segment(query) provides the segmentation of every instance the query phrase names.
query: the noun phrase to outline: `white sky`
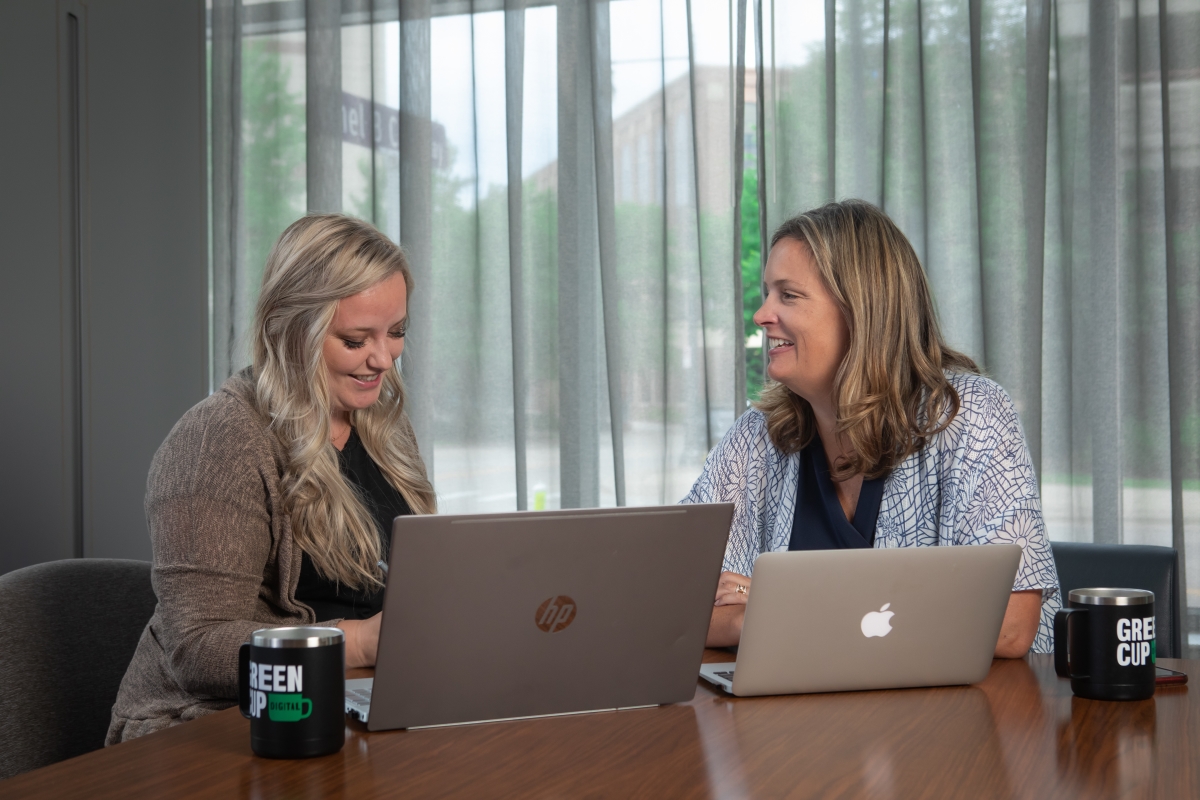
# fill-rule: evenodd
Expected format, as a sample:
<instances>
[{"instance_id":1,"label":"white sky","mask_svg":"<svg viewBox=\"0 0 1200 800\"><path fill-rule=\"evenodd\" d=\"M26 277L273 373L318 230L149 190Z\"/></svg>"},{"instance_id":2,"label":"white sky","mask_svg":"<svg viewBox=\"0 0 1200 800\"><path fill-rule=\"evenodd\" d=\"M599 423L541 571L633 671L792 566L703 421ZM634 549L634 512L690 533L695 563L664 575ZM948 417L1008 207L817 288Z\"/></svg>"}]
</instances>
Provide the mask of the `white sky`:
<instances>
[{"instance_id":1,"label":"white sky","mask_svg":"<svg viewBox=\"0 0 1200 800\"><path fill-rule=\"evenodd\" d=\"M449 142L458 151L454 172L465 177L473 174L474 128L478 122L479 173L483 187L507 183L504 74L504 12L477 14L474 20L474 60L471 56L471 20L467 15L432 19L432 117L445 126ZM615 0L610 5L613 75L613 115L618 117L661 88L664 76L667 83L686 73L688 49L685 0L651 0ZM552 6L531 8L526 13L523 170L526 177L557 158L556 9ZM777 67L806 61L810 45L824 41L824 0L765 0L764 23L769 32L774 14ZM698 65L727 65L733 60L731 0L692 0L696 59ZM398 76L398 25L387 26L385 76ZM754 65L753 19L747 19L747 65ZM472 109L472 62L475 66L476 109ZM395 88L393 84L385 88L388 104L394 104ZM770 36L765 49L770 60Z\"/></svg>"}]
</instances>

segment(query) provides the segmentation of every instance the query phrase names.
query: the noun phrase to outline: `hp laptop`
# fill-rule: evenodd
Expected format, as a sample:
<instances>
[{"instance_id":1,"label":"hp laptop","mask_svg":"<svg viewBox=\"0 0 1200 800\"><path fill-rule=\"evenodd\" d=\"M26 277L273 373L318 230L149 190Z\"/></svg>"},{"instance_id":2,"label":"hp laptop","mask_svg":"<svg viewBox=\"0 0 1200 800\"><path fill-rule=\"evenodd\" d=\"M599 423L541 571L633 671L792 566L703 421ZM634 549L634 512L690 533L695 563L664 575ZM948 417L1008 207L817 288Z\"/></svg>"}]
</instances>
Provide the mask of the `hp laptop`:
<instances>
[{"instance_id":1,"label":"hp laptop","mask_svg":"<svg viewBox=\"0 0 1200 800\"><path fill-rule=\"evenodd\" d=\"M736 663L703 663L700 676L733 694L743 696L971 684L983 679L989 670L1021 555L1019 545L981 545L767 553L757 558Z\"/></svg>"},{"instance_id":2,"label":"hp laptop","mask_svg":"<svg viewBox=\"0 0 1200 800\"><path fill-rule=\"evenodd\" d=\"M374 731L622 709L691 700L701 659L733 510L732 503L660 507L530 512L483 515L398 517L394 522L375 679L347 680L346 710Z\"/></svg>"}]
</instances>

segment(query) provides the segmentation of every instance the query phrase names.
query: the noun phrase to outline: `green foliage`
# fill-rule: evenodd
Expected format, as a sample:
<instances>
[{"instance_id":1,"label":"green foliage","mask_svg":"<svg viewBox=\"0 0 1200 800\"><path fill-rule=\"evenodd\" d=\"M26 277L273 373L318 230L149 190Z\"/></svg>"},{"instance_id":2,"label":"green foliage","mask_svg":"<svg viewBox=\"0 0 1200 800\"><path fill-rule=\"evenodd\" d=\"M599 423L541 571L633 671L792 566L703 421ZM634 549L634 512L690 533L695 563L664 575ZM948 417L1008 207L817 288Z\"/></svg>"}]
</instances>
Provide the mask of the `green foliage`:
<instances>
[{"instance_id":1,"label":"green foliage","mask_svg":"<svg viewBox=\"0 0 1200 800\"><path fill-rule=\"evenodd\" d=\"M543 381L557 380L558 254L558 211L557 192L552 189L538 190L532 181L526 181L523 190L523 214L524 222L523 243L526 308L540 310L536 319L531 319L530 346L532 361L528 366L532 378Z\"/></svg>"},{"instance_id":2,"label":"green foliage","mask_svg":"<svg viewBox=\"0 0 1200 800\"><path fill-rule=\"evenodd\" d=\"M460 192L471 184L469 179L453 172L458 152L449 142L445 166L433 170L431 178L432 222L431 284L433 314L432 349L437 355L438 430L438 435L445 440L477 441L483 431L477 407L477 393L472 388L472 379L478 380L481 360L480 345L480 291L478 243L480 236L477 208L459 203Z\"/></svg>"},{"instance_id":3,"label":"green foliage","mask_svg":"<svg viewBox=\"0 0 1200 800\"><path fill-rule=\"evenodd\" d=\"M759 223L758 183L756 170L752 168L745 170L741 207L741 267L742 285L743 333L747 337L753 335L758 329L753 320L753 316L761 303L761 241Z\"/></svg>"},{"instance_id":4,"label":"green foliage","mask_svg":"<svg viewBox=\"0 0 1200 800\"><path fill-rule=\"evenodd\" d=\"M243 48L242 108L243 216L245 227L244 284L240 289L252 302L259 290L263 265L273 244L286 227L305 212L306 167L305 105L302 93L288 91L290 72L270 39L247 39Z\"/></svg>"},{"instance_id":5,"label":"green foliage","mask_svg":"<svg viewBox=\"0 0 1200 800\"><path fill-rule=\"evenodd\" d=\"M493 185L476 199L473 178L454 171L459 153L448 143L445 163L432 174L432 258L431 271L434 317L432 348L437 355L437 435L442 442L507 441L512 429L504 414L512 395L512 357L507 187ZM523 187L522 268L526 317L514 323L525 328L528 402L526 418L532 438L557 428L558 325L557 196L553 190L538 190L531 179Z\"/></svg>"},{"instance_id":6,"label":"green foliage","mask_svg":"<svg viewBox=\"0 0 1200 800\"><path fill-rule=\"evenodd\" d=\"M1186 451L1192 453L1200 453L1200 413L1193 412L1186 415L1182 421L1181 429L1181 442ZM1192 469L1187 471L1193 473L1187 477L1195 476L1195 468L1192 464Z\"/></svg>"},{"instance_id":7,"label":"green foliage","mask_svg":"<svg viewBox=\"0 0 1200 800\"><path fill-rule=\"evenodd\" d=\"M669 261L664 262L664 230L662 205L622 202L615 205L616 252L615 265L617 276L619 304L618 316L621 321L621 353L626 369L625 386L638 386L639 400L653 396L661 400L667 396L666 384L669 368L664 347L670 347L667 325L668 308L678 301L679 290L671 285ZM666 401L653 404L654 413L667 412ZM642 407L644 414L651 406L646 402Z\"/></svg>"},{"instance_id":8,"label":"green foliage","mask_svg":"<svg viewBox=\"0 0 1200 800\"><path fill-rule=\"evenodd\" d=\"M756 168L752 166L744 171L741 207L741 261L743 336L749 337L759 330L752 317L761 304L761 249L762 245L759 224L758 178ZM761 348L746 348L747 397L752 401L757 400L765 378L764 365L765 350Z\"/></svg>"}]
</instances>

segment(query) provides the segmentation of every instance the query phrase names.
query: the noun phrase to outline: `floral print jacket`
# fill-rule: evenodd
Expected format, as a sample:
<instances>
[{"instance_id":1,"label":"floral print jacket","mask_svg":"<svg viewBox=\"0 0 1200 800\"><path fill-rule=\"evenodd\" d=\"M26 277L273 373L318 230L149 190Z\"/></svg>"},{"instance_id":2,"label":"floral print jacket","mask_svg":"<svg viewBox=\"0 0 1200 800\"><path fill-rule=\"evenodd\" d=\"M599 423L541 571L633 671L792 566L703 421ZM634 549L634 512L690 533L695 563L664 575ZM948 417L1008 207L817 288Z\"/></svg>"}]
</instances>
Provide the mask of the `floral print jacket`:
<instances>
[{"instance_id":1,"label":"floral print jacket","mask_svg":"<svg viewBox=\"0 0 1200 800\"><path fill-rule=\"evenodd\" d=\"M1053 653L1053 616L1060 606L1057 574L1042 515L1037 479L1016 409L1009 395L993 380L966 372L946 375L960 396L960 411L948 427L901 463L886 479L876 527L875 548L996 543L1016 543L1024 548L1013 591L1043 589L1042 613L1032 652ZM750 576L759 553L788 550L799 483L799 454L783 455L769 440L764 413L753 408L741 416L707 458L704 469L683 503L734 502L735 508L723 569Z\"/></svg>"}]
</instances>

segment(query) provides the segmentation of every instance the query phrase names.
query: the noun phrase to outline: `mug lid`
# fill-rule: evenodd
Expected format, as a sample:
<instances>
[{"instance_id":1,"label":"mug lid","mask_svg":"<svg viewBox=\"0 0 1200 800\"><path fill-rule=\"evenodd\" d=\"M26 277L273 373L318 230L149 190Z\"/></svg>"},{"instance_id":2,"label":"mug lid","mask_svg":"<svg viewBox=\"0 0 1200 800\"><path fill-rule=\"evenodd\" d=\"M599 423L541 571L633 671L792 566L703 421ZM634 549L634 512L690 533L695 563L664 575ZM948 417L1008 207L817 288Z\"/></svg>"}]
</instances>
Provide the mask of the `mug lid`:
<instances>
[{"instance_id":1,"label":"mug lid","mask_svg":"<svg viewBox=\"0 0 1200 800\"><path fill-rule=\"evenodd\" d=\"M271 648L309 648L342 643L344 639L344 632L338 627L294 626L292 627L268 628L253 631L250 642L253 646Z\"/></svg>"},{"instance_id":2,"label":"mug lid","mask_svg":"<svg viewBox=\"0 0 1200 800\"><path fill-rule=\"evenodd\" d=\"M1070 602L1076 602L1087 605L1118 606L1147 605L1154 602L1154 595L1151 591L1136 589L1114 588L1087 588L1070 590L1068 597Z\"/></svg>"}]
</instances>

